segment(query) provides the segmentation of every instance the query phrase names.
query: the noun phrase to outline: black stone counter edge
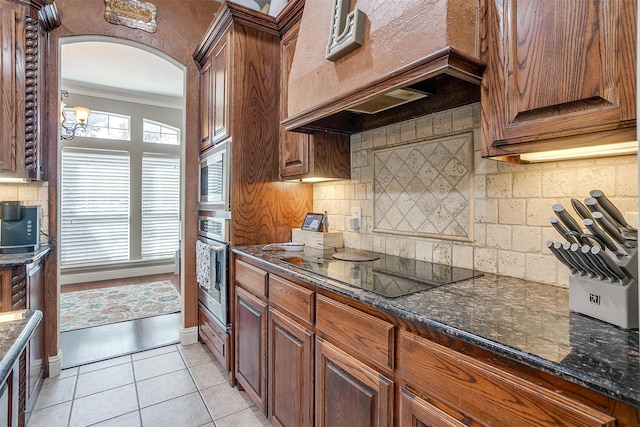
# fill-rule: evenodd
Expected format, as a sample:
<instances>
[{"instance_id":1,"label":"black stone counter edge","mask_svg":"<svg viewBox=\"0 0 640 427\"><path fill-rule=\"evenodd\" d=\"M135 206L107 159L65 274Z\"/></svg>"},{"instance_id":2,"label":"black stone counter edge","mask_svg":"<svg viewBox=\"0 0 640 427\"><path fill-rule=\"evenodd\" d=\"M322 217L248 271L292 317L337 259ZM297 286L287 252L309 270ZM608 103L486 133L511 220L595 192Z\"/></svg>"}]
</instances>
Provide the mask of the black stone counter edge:
<instances>
[{"instance_id":1,"label":"black stone counter edge","mask_svg":"<svg viewBox=\"0 0 640 427\"><path fill-rule=\"evenodd\" d=\"M31 252L8 254L0 254L0 267L28 264L38 261L40 259L48 253L54 249L48 245L42 245L38 250Z\"/></svg>"},{"instance_id":2,"label":"black stone counter edge","mask_svg":"<svg viewBox=\"0 0 640 427\"><path fill-rule=\"evenodd\" d=\"M364 291L357 292L354 288L339 284L329 279L320 278L290 269L245 251L240 248L233 248L232 251L268 268L274 269L286 276L294 277L353 300L391 314L399 318L428 328L473 345L527 366L544 372L633 406L640 408L640 393L636 390L631 389L601 378L595 378L586 374L570 369L563 365L497 342L428 318L424 316L396 307L384 302L382 298L370 292Z\"/></svg>"},{"instance_id":3,"label":"black stone counter edge","mask_svg":"<svg viewBox=\"0 0 640 427\"><path fill-rule=\"evenodd\" d=\"M24 310L24 318L19 320L0 322L0 335L5 328L14 327L19 323L23 324L22 329L9 348L0 348L0 351L5 351L0 360L0 384L3 384L6 380L15 363L26 346L31 336L41 320L43 316L42 312L38 310Z\"/></svg>"}]
</instances>

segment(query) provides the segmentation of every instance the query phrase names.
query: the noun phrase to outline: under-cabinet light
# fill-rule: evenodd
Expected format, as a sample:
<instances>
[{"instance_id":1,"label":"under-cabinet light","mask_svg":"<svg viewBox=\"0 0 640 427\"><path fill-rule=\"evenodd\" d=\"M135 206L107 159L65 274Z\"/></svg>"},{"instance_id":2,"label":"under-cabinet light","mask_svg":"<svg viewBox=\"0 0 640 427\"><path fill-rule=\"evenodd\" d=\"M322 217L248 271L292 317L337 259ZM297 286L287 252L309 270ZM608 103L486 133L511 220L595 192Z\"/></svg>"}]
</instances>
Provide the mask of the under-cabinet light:
<instances>
[{"instance_id":1,"label":"under-cabinet light","mask_svg":"<svg viewBox=\"0 0 640 427\"><path fill-rule=\"evenodd\" d=\"M310 183L326 182L331 181L342 180L345 178L336 178L314 177L304 177L306 178L291 179L285 180L285 182Z\"/></svg>"},{"instance_id":2,"label":"under-cabinet light","mask_svg":"<svg viewBox=\"0 0 640 427\"><path fill-rule=\"evenodd\" d=\"M526 162L540 162L573 159L578 159L598 157L617 156L621 155L636 154L638 150L638 141L628 141L630 142L615 143L596 146L572 148L541 152L521 154L520 159Z\"/></svg>"}]
</instances>

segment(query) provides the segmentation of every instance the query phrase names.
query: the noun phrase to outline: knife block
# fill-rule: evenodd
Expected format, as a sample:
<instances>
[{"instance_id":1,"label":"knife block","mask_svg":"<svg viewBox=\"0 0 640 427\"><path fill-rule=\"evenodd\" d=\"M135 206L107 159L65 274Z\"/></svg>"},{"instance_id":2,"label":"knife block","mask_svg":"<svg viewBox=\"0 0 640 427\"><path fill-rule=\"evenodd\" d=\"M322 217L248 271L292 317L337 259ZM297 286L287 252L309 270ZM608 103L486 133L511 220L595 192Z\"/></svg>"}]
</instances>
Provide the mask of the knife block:
<instances>
[{"instance_id":1,"label":"knife block","mask_svg":"<svg viewBox=\"0 0 640 427\"><path fill-rule=\"evenodd\" d=\"M619 264L630 272L632 277L630 281L625 285L604 280L571 274L569 280L569 308L574 311L607 322L625 329L635 329L639 327L638 276L638 267L637 249L634 249L629 257L625 257Z\"/></svg>"}]
</instances>

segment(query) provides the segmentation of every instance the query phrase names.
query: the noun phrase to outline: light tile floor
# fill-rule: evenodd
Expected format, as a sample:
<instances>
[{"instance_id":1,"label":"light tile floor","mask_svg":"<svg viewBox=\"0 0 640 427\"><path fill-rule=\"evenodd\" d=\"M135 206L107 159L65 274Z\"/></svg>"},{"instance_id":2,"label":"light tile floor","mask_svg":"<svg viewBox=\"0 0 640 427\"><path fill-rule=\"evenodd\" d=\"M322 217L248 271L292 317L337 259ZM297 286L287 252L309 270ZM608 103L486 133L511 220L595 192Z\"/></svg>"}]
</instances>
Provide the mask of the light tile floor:
<instances>
[{"instance_id":1,"label":"light tile floor","mask_svg":"<svg viewBox=\"0 0 640 427\"><path fill-rule=\"evenodd\" d=\"M70 427L91 426L128 427L151 426L155 427L238 426L271 426L267 419L244 392L230 386L223 368L203 344L196 344L188 346L173 345L64 370L57 378L46 378L26 427Z\"/></svg>"}]
</instances>

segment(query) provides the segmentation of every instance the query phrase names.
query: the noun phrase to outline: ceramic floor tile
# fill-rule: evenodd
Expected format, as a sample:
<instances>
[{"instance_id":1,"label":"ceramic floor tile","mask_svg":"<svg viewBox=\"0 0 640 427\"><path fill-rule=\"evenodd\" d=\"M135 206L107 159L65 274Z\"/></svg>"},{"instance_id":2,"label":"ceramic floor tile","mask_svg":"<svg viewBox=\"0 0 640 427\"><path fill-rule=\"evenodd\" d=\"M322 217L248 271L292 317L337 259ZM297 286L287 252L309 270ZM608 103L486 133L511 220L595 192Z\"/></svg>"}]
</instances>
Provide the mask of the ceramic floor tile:
<instances>
[{"instance_id":1,"label":"ceramic floor tile","mask_svg":"<svg viewBox=\"0 0 640 427\"><path fill-rule=\"evenodd\" d=\"M205 364L194 366L189 369L194 380L199 390L205 389L218 384L228 383L228 379L226 375L221 372L222 370L218 363L210 362Z\"/></svg>"},{"instance_id":2,"label":"ceramic floor tile","mask_svg":"<svg viewBox=\"0 0 640 427\"><path fill-rule=\"evenodd\" d=\"M141 409L142 426L146 427L198 427L211 422L211 418L198 392L172 399L146 408Z\"/></svg>"},{"instance_id":3,"label":"ceramic floor tile","mask_svg":"<svg viewBox=\"0 0 640 427\"><path fill-rule=\"evenodd\" d=\"M216 427L235 427L239 426L246 427L258 427L271 426L271 424L263 413L255 406L232 414L220 419L216 419L215 423Z\"/></svg>"},{"instance_id":4,"label":"ceramic floor tile","mask_svg":"<svg viewBox=\"0 0 640 427\"><path fill-rule=\"evenodd\" d=\"M79 367L79 374L87 373L98 370L131 362L131 356L129 355L119 357L85 365Z\"/></svg>"},{"instance_id":5,"label":"ceramic floor tile","mask_svg":"<svg viewBox=\"0 0 640 427\"><path fill-rule=\"evenodd\" d=\"M35 405L33 410L36 410L55 405L72 400L73 398L77 378L74 376L69 378L57 379L48 378L44 380Z\"/></svg>"},{"instance_id":6,"label":"ceramic floor tile","mask_svg":"<svg viewBox=\"0 0 640 427\"><path fill-rule=\"evenodd\" d=\"M42 427L63 426L67 426L71 410L72 402L70 401L42 409L33 411L27 423L27 427Z\"/></svg>"},{"instance_id":7,"label":"ceramic floor tile","mask_svg":"<svg viewBox=\"0 0 640 427\"><path fill-rule=\"evenodd\" d=\"M141 352L132 354L131 357L135 361L172 352L177 351L176 345L171 345L167 346L161 347L158 348Z\"/></svg>"},{"instance_id":8,"label":"ceramic floor tile","mask_svg":"<svg viewBox=\"0 0 640 427\"><path fill-rule=\"evenodd\" d=\"M182 358L178 352L172 352L170 353L164 354L136 361L133 362L135 378L136 382L142 380L172 372L186 368Z\"/></svg>"},{"instance_id":9,"label":"ceramic floor tile","mask_svg":"<svg viewBox=\"0 0 640 427\"><path fill-rule=\"evenodd\" d=\"M202 396L215 422L219 419L234 413L248 408L254 405L254 404L245 392L241 392L237 388L233 388L225 383L208 388L201 391Z\"/></svg>"},{"instance_id":10,"label":"ceramic floor tile","mask_svg":"<svg viewBox=\"0 0 640 427\"><path fill-rule=\"evenodd\" d=\"M139 411L135 411L118 417L113 418L103 422L94 425L91 427L141 427L141 419Z\"/></svg>"},{"instance_id":11,"label":"ceramic floor tile","mask_svg":"<svg viewBox=\"0 0 640 427\"><path fill-rule=\"evenodd\" d=\"M60 379L67 378L69 377L78 375L79 368L77 367L73 368L63 369L60 374L56 377L56 379Z\"/></svg>"},{"instance_id":12,"label":"ceramic floor tile","mask_svg":"<svg viewBox=\"0 0 640 427\"><path fill-rule=\"evenodd\" d=\"M187 366L191 367L211 362L215 359L213 355L204 344L196 343L198 344L194 344L186 346L177 346Z\"/></svg>"},{"instance_id":13,"label":"ceramic floor tile","mask_svg":"<svg viewBox=\"0 0 640 427\"><path fill-rule=\"evenodd\" d=\"M182 370L140 381L136 383L138 394L139 403L141 408L149 406L197 391L196 387L190 374L186 368Z\"/></svg>"},{"instance_id":14,"label":"ceramic floor tile","mask_svg":"<svg viewBox=\"0 0 640 427\"><path fill-rule=\"evenodd\" d=\"M108 420L137 410L138 406L135 384L128 385L94 394L74 400L71 414L70 427L81 426L85 426Z\"/></svg>"},{"instance_id":15,"label":"ceramic floor tile","mask_svg":"<svg viewBox=\"0 0 640 427\"><path fill-rule=\"evenodd\" d=\"M131 362L126 364L118 365L78 375L75 398L83 397L95 393L133 383L134 382L133 369Z\"/></svg>"}]
</instances>

